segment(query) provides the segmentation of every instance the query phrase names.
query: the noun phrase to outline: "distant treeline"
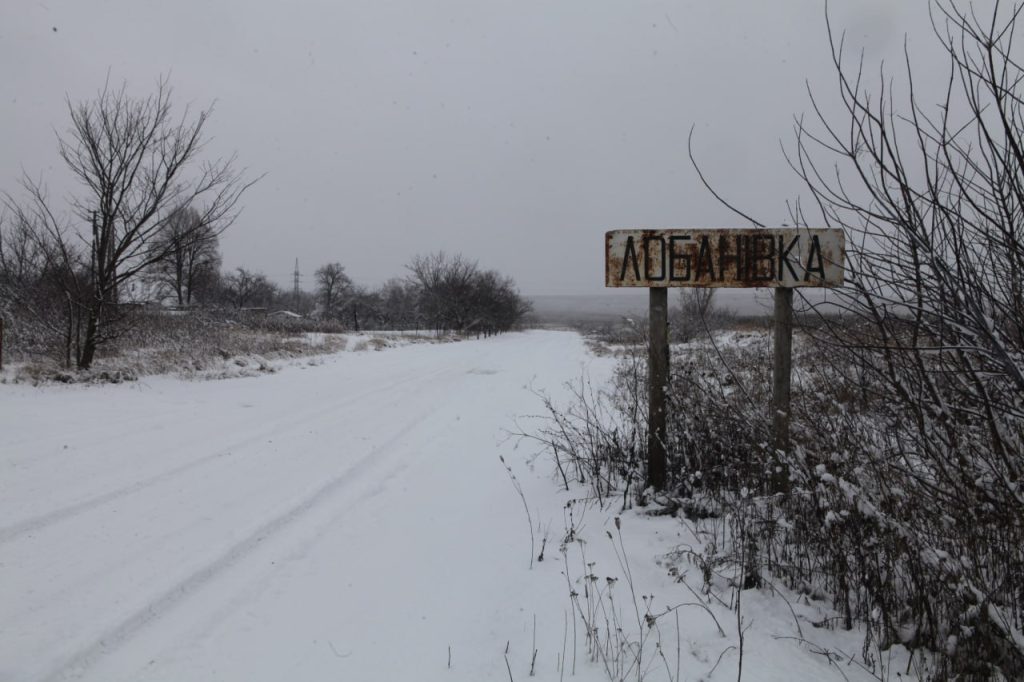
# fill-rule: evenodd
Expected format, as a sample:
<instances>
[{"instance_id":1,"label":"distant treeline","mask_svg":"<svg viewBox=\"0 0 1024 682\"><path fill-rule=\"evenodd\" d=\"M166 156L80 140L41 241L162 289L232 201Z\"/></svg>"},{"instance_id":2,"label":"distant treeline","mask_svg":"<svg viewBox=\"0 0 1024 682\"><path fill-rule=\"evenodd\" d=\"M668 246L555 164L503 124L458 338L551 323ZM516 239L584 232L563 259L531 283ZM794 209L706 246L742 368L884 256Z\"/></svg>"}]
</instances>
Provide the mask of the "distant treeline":
<instances>
[{"instance_id":1,"label":"distant treeline","mask_svg":"<svg viewBox=\"0 0 1024 682\"><path fill-rule=\"evenodd\" d=\"M265 274L242 267L222 273L218 231L203 223L201 213L188 206L175 210L148 244L148 252L162 254L143 268L135 269L130 262L123 265L132 276L109 275L118 284L101 290L94 285L97 260L68 240L55 241L25 213L0 221L0 314L5 322L5 352L7 359L53 358L68 367L88 368L94 354L84 353L88 334L97 348L121 349L137 335L126 334L143 314L202 311L207 321L216 312L226 323L244 318L249 325L263 315L287 316L290 328L345 331L421 329L487 336L515 328L531 307L519 294L513 280L457 254L438 253L414 258L407 266L408 274L374 289L355 284L338 261L316 269L314 292L287 290L272 283ZM100 313L91 332L89 312L98 308Z\"/></svg>"}]
</instances>

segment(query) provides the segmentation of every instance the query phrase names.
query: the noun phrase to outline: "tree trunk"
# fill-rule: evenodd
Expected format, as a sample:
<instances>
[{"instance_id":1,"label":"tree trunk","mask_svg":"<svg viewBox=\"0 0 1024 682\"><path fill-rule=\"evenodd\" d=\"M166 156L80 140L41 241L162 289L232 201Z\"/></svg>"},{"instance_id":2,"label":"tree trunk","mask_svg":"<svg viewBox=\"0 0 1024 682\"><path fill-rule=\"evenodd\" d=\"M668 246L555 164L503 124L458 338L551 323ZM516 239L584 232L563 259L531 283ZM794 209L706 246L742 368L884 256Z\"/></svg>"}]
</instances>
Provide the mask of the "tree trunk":
<instances>
[{"instance_id":1,"label":"tree trunk","mask_svg":"<svg viewBox=\"0 0 1024 682\"><path fill-rule=\"evenodd\" d=\"M65 368L70 370L72 365L71 361L73 336L75 320L75 313L73 304L69 293L65 292L67 303L67 324L65 340Z\"/></svg>"},{"instance_id":2,"label":"tree trunk","mask_svg":"<svg viewBox=\"0 0 1024 682\"><path fill-rule=\"evenodd\" d=\"M98 309L89 309L85 337L78 360L78 368L82 370L86 370L90 368L95 356L102 308Z\"/></svg>"}]
</instances>

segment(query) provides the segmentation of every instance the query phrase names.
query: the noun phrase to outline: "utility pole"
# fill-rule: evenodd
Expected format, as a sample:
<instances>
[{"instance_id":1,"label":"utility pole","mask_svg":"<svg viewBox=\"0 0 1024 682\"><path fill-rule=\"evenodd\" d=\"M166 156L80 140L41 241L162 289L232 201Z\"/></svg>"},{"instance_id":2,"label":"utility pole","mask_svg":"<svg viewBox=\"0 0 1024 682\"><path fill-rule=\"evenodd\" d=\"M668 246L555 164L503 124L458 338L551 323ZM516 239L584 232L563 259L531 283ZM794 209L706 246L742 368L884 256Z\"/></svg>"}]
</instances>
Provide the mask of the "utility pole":
<instances>
[{"instance_id":1,"label":"utility pole","mask_svg":"<svg viewBox=\"0 0 1024 682\"><path fill-rule=\"evenodd\" d=\"M293 307L297 310L299 306L300 292L300 275L298 259L297 257L295 260L295 266L293 276Z\"/></svg>"}]
</instances>

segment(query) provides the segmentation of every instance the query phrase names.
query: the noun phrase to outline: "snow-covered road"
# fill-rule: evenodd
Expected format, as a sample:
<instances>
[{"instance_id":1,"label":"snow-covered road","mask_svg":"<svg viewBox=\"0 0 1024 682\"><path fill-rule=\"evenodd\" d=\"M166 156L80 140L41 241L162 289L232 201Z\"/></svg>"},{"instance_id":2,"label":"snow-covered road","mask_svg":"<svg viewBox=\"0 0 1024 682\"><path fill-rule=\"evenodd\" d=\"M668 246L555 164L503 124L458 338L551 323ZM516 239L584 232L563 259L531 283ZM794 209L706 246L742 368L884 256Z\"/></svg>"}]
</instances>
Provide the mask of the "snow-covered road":
<instances>
[{"instance_id":1,"label":"snow-covered road","mask_svg":"<svg viewBox=\"0 0 1024 682\"><path fill-rule=\"evenodd\" d=\"M553 596L530 581L528 532L523 509L497 457L512 450L504 435L514 416L539 411L528 385L552 389L579 374L587 353L574 333L532 332L485 340L340 354L315 367L290 367L264 378L192 382L160 377L115 387L0 387L0 680L361 680L498 679L507 675L503 651L508 641L519 661L528 655L534 616ZM546 635L561 640L564 604L554 610L557 630Z\"/></svg>"},{"instance_id":2,"label":"snow-covered road","mask_svg":"<svg viewBox=\"0 0 1024 682\"><path fill-rule=\"evenodd\" d=\"M534 445L515 450L514 418L543 411L534 389L548 390L557 404L570 400L564 383L588 374L597 387L609 379L615 358L591 356L574 333L533 331L484 340L338 353L318 364L286 366L276 375L206 382L157 377L119 386L0 386L0 682L402 681L569 680L597 682L626 658L608 658L608 634L624 631L628 656L640 651L644 682L735 679L742 663L744 682L875 678L859 659L861 634L812 626L835 614L826 604L790 594L788 603L767 590L744 591L742 617L713 597L700 606L689 602L705 584L698 566L676 563L691 590L677 584L663 559L675 549L700 546L685 523L585 501L586 489L560 491L548 456L528 467ZM586 645L582 608L604 636L601 652ZM532 525L498 455L511 465L531 510ZM732 593L724 576L714 588L729 600ZM575 541L558 551L570 523ZM884 665L906 669L902 653ZM654 630L641 611L658 616ZM614 674L635 679L636 667ZM737 635L746 632L743 658Z\"/></svg>"}]
</instances>

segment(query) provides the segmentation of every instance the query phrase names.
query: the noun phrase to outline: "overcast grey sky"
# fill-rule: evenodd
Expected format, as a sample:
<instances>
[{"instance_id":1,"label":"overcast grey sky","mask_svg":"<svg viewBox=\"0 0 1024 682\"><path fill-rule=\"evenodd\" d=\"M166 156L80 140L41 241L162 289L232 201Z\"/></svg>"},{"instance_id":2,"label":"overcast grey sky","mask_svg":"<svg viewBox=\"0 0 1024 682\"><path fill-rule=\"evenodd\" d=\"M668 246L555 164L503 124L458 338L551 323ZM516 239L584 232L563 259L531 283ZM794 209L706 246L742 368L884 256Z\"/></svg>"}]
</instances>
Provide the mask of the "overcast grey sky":
<instances>
[{"instance_id":1,"label":"overcast grey sky","mask_svg":"<svg viewBox=\"0 0 1024 682\"><path fill-rule=\"evenodd\" d=\"M288 285L295 257L311 289L314 268L338 260L357 281L373 286L402 272L411 255L436 250L459 251L516 278L524 293L600 293L603 289L603 232L623 227L744 226L700 187L686 155L686 135L695 124L695 149L712 179L731 198L769 223L786 219L784 200L799 190L780 153L779 142L792 140L792 116L809 110L805 79L830 102L835 96L821 0L740 1L466 0L349 0L293 1L5 0L0 7L0 58L3 98L0 108L0 189L13 191L23 170L46 179L54 196L74 190L57 157L54 133L68 127L65 98L91 97L108 76L139 94L149 93L160 74L169 74L178 105L217 106L208 127L211 155L236 153L251 175L268 174L245 197L242 217L222 239L225 267L247 266ZM872 63L900 58L906 32L915 60L926 67L936 52L924 0L852 0L831 3L833 22Z\"/></svg>"}]
</instances>

